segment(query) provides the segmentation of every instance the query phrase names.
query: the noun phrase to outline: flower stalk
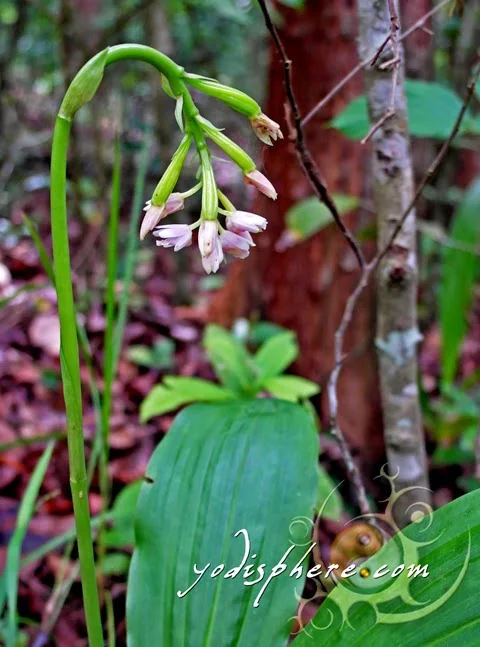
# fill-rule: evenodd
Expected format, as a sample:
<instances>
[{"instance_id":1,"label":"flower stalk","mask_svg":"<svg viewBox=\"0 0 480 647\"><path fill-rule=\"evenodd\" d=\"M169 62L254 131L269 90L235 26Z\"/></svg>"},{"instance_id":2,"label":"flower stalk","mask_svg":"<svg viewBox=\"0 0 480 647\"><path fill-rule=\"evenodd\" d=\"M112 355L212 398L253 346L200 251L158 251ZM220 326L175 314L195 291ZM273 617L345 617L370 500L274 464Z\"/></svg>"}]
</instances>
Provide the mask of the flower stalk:
<instances>
[{"instance_id":1,"label":"flower stalk","mask_svg":"<svg viewBox=\"0 0 480 647\"><path fill-rule=\"evenodd\" d=\"M216 272L224 257L224 251L243 259L254 245L250 233L264 230L267 221L259 216L237 211L227 198L218 192L209 150L205 138L206 134L219 144L241 168L246 180L271 197L276 197L276 192L267 179L258 171L250 157L239 147L208 122L208 132L185 82L221 100L247 116L258 131L260 118L263 140L270 134L273 139L280 137L278 125L263 118L257 103L242 92L202 78L186 75L183 68L157 50L143 45L126 44L105 49L94 57L79 71L65 94L55 124L51 161L51 221L54 267L61 335L61 370L66 413L70 479L75 519L88 638L91 647L103 647L104 643L92 540L84 446L81 381L75 309L73 293L67 218L66 189L67 153L73 118L78 110L93 98L109 65L126 60L136 60L151 64L162 76L163 87L176 101L176 117L184 136L177 151L148 203L140 234L141 239L152 229L160 247L173 247L178 250L192 243L192 230L199 228L198 243L206 272ZM164 217L182 208L184 199L202 189L202 209L199 221L191 225L158 225ZM201 182L185 193L173 193L193 141L200 161ZM227 211L226 231L218 221L219 199ZM108 447L108 423L105 431L104 448Z\"/></svg>"}]
</instances>

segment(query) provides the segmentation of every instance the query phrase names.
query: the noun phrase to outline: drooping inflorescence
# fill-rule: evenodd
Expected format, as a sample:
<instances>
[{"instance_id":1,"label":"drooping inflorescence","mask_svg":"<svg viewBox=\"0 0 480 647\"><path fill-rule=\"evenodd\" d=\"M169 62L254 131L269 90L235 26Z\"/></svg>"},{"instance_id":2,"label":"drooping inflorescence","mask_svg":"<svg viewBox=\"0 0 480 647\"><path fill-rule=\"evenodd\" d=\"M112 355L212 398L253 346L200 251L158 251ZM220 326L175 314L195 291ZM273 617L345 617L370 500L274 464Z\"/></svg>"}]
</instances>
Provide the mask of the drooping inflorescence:
<instances>
[{"instance_id":1,"label":"drooping inflorescence","mask_svg":"<svg viewBox=\"0 0 480 647\"><path fill-rule=\"evenodd\" d=\"M141 224L140 235L142 241L150 231L157 239L156 244L160 247L173 247L176 252L192 244L194 230L198 229L198 244L204 269L208 273L217 272L226 254L243 259L249 255L250 248L255 246L252 235L265 230L268 221L260 215L237 210L227 197L218 189L211 161L211 155L206 140L212 140L242 171L245 183L253 185L269 198L276 199L277 193L270 181L257 169L253 160L242 148L230 139L218 128L199 114L189 95L187 104L183 94L176 96L171 87L167 86L166 91L178 100L175 115L184 137L145 208L145 215ZM279 125L261 112L260 106L248 95L236 89L221 84L213 79L184 73L183 79L197 89L224 102L230 107L248 117L255 133L264 144L272 145L272 140L283 139ZM194 224L159 224L163 219L183 208L184 200L200 190L202 191L202 207L200 217ZM173 193L192 143L195 145L199 164L199 183L184 193ZM225 216L225 227L219 221L219 215Z\"/></svg>"}]
</instances>

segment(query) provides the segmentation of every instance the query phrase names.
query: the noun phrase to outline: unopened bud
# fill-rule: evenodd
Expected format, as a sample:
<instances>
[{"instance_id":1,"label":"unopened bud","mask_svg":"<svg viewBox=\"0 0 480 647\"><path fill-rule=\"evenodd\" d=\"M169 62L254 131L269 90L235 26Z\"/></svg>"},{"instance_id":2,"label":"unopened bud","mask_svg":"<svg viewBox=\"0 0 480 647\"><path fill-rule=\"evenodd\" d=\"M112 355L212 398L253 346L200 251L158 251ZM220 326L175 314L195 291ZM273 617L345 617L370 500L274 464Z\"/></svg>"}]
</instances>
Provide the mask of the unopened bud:
<instances>
[{"instance_id":1,"label":"unopened bud","mask_svg":"<svg viewBox=\"0 0 480 647\"><path fill-rule=\"evenodd\" d=\"M203 150L201 154L202 191L202 200L201 219L208 221L214 221L216 227L218 210L218 196L216 183L214 174L208 151Z\"/></svg>"},{"instance_id":2,"label":"unopened bud","mask_svg":"<svg viewBox=\"0 0 480 647\"><path fill-rule=\"evenodd\" d=\"M239 146L225 135L209 121L201 116L197 116L196 118L202 129L210 139L222 149L241 169L243 173L247 173L255 169L255 163L251 157Z\"/></svg>"},{"instance_id":3,"label":"unopened bud","mask_svg":"<svg viewBox=\"0 0 480 647\"><path fill-rule=\"evenodd\" d=\"M77 111L91 100L94 96L102 80L107 58L110 48L106 48L88 61L79 71L71 83L65 95L59 110L58 116L68 121L72 121Z\"/></svg>"},{"instance_id":4,"label":"unopened bud","mask_svg":"<svg viewBox=\"0 0 480 647\"><path fill-rule=\"evenodd\" d=\"M185 74L184 77L189 84L208 95L221 100L235 110L251 118L261 113L261 109L259 105L255 100L245 93L235 88L221 84L216 80L192 74Z\"/></svg>"},{"instance_id":5,"label":"unopened bud","mask_svg":"<svg viewBox=\"0 0 480 647\"><path fill-rule=\"evenodd\" d=\"M277 193L274 187L270 181L262 173L257 170L252 171L252 172L245 174L244 179L247 184L251 184L253 185L266 196L274 200L277 198Z\"/></svg>"},{"instance_id":6,"label":"unopened bud","mask_svg":"<svg viewBox=\"0 0 480 647\"><path fill-rule=\"evenodd\" d=\"M165 203L175 187L177 183L190 147L191 141L191 136L185 136L180 144L164 174L160 180L152 196L152 204L155 206L159 206Z\"/></svg>"}]
</instances>

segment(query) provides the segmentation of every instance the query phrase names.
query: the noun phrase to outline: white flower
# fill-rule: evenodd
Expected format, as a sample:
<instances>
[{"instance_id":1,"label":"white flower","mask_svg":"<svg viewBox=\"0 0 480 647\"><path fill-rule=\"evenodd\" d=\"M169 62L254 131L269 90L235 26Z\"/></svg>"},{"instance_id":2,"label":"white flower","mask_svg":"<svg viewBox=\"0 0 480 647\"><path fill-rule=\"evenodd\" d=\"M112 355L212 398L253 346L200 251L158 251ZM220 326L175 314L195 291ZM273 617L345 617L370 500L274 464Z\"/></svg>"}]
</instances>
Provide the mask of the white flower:
<instances>
[{"instance_id":1,"label":"white flower","mask_svg":"<svg viewBox=\"0 0 480 647\"><path fill-rule=\"evenodd\" d=\"M280 125L264 114L260 113L260 114L251 119L251 124L254 131L258 138L267 145L272 145L272 140L283 139L283 135L280 129Z\"/></svg>"},{"instance_id":2,"label":"white flower","mask_svg":"<svg viewBox=\"0 0 480 647\"><path fill-rule=\"evenodd\" d=\"M153 233L154 236L161 239L156 241L157 246L166 248L169 247L174 247L175 252L180 250L192 243L192 231L188 225L184 224L179 224L175 225L160 225Z\"/></svg>"},{"instance_id":3,"label":"white flower","mask_svg":"<svg viewBox=\"0 0 480 647\"><path fill-rule=\"evenodd\" d=\"M254 233L258 233L266 229L268 223L266 219L256 214L242 211L236 211L227 217L227 227L230 231L234 231L237 234L242 231Z\"/></svg>"},{"instance_id":4,"label":"white flower","mask_svg":"<svg viewBox=\"0 0 480 647\"><path fill-rule=\"evenodd\" d=\"M140 232L140 240L144 239L146 235L156 227L160 221L168 215L182 209L184 205L184 201L182 195L179 193L172 193L169 197L164 205L152 205L151 200L147 201L144 211L146 212L141 225Z\"/></svg>"},{"instance_id":5,"label":"white flower","mask_svg":"<svg viewBox=\"0 0 480 647\"><path fill-rule=\"evenodd\" d=\"M244 179L247 184L252 184L259 190L268 197L274 200L277 198L277 192L272 184L262 173L255 169L249 173L245 174Z\"/></svg>"},{"instance_id":6,"label":"white flower","mask_svg":"<svg viewBox=\"0 0 480 647\"><path fill-rule=\"evenodd\" d=\"M202 220L199 230L198 239L199 248L202 258L202 263L205 270L208 274L217 272L221 263L224 258L222 247L219 237L217 220Z\"/></svg>"}]
</instances>

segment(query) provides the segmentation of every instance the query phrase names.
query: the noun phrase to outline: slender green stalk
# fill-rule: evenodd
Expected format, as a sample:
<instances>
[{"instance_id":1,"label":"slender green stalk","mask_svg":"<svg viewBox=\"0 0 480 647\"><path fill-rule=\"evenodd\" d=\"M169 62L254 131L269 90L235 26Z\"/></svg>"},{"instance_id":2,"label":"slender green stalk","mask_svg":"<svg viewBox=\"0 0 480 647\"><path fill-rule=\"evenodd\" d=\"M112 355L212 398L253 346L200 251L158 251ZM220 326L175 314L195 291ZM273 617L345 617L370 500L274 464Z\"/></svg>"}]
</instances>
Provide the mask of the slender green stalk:
<instances>
[{"instance_id":1,"label":"slender green stalk","mask_svg":"<svg viewBox=\"0 0 480 647\"><path fill-rule=\"evenodd\" d=\"M73 117L80 108L93 97L101 81L105 67L115 62L133 59L149 63L165 76L176 97L183 96L183 108L187 130L192 134L199 152L205 148L205 141L201 130L194 121L198 111L182 79L183 69L170 59L154 49L140 45L130 44L113 47L100 53L88 62L75 78L67 91L56 120L52 150L51 177L51 216L54 266L61 334L61 365L67 421L70 479L76 527L87 629L91 647L100 647L104 644L97 586L88 501L88 485L84 449L81 385L77 328L73 296L67 219L66 196L66 178L67 152ZM113 354L115 359L116 347Z\"/></svg>"},{"instance_id":2,"label":"slender green stalk","mask_svg":"<svg viewBox=\"0 0 480 647\"><path fill-rule=\"evenodd\" d=\"M70 479L77 535L84 603L89 641L91 647L103 647L103 636L90 525L90 518L84 448L81 385L76 320L73 297L66 206L66 170L68 143L71 130L71 122L61 117L57 117L55 127L52 150L51 175L51 209L53 250L55 277L61 333L61 365L65 403L67 416L67 431Z\"/></svg>"}]
</instances>

